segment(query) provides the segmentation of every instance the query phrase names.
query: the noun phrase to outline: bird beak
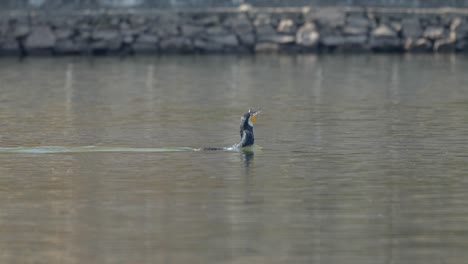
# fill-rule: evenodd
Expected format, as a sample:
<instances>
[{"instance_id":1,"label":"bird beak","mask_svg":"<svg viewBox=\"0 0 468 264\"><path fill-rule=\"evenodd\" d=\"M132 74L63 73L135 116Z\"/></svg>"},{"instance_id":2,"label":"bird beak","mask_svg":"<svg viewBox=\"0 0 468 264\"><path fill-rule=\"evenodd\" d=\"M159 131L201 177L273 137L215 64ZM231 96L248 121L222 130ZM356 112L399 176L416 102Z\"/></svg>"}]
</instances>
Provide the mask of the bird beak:
<instances>
[{"instance_id":1,"label":"bird beak","mask_svg":"<svg viewBox=\"0 0 468 264\"><path fill-rule=\"evenodd\" d=\"M256 122L256 118L258 117L256 117L260 112L260 110L254 111L253 112L250 108L249 113L250 111L250 121L254 124Z\"/></svg>"}]
</instances>

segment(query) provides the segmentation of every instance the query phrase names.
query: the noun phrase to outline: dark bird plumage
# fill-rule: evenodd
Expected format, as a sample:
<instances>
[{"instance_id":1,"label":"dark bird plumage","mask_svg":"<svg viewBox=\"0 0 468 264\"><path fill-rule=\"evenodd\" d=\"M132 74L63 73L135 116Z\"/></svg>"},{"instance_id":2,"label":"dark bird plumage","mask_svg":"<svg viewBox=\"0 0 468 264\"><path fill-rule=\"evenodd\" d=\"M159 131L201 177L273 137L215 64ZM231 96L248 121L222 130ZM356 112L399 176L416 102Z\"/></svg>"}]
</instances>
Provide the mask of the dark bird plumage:
<instances>
[{"instance_id":1,"label":"dark bird plumage","mask_svg":"<svg viewBox=\"0 0 468 264\"><path fill-rule=\"evenodd\" d=\"M252 109L248 109L250 110L241 117L240 130L240 135L241 139L240 142L230 147L220 148L202 148L198 150L225 150L240 149L240 148L252 146L254 143L254 139L253 124L254 124L256 120L256 116L261 112L259 111L252 111Z\"/></svg>"}]
</instances>

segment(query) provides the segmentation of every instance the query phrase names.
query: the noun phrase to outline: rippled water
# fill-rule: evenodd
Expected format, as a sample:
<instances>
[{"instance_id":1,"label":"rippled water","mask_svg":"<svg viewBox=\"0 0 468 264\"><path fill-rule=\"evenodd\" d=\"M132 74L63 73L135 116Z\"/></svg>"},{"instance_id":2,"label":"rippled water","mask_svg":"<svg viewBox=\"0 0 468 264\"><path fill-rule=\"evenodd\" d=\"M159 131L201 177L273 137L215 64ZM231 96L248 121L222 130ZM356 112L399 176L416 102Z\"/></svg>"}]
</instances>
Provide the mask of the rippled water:
<instances>
[{"instance_id":1,"label":"rippled water","mask_svg":"<svg viewBox=\"0 0 468 264\"><path fill-rule=\"evenodd\" d=\"M420 56L349 55L305 56L178 56L118 59L38 58L21 61L3 58L0 63L0 263L347 263L464 263L468 258L468 156L467 152L468 136L468 58L454 55ZM257 149L252 152L220 151L147 152L138 150L229 146L239 141L239 117L250 107L263 109L255 128ZM62 150L92 148L113 150L109 152L83 151L5 151L14 149L43 150L52 147Z\"/></svg>"}]
</instances>

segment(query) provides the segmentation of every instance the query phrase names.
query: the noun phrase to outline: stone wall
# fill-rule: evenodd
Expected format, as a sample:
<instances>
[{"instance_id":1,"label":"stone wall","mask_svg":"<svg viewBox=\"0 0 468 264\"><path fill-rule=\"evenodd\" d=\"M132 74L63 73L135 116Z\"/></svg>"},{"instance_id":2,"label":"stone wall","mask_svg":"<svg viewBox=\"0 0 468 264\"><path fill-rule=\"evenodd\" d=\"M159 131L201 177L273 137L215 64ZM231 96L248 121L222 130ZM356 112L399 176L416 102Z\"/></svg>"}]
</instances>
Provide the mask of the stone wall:
<instances>
[{"instance_id":1,"label":"stone wall","mask_svg":"<svg viewBox=\"0 0 468 264\"><path fill-rule=\"evenodd\" d=\"M258 9L245 7L241 10L237 9L196 12L163 12L151 10L136 13L106 12L78 12L51 16L45 13L11 13L0 17L0 54L19 54L23 55L46 54L79 54L96 55L100 54L171 53L244 53L267 52L459 52L468 51L468 10L419 9L415 10L401 9L320 8Z\"/></svg>"},{"instance_id":2,"label":"stone wall","mask_svg":"<svg viewBox=\"0 0 468 264\"><path fill-rule=\"evenodd\" d=\"M225 7L236 7L242 4L248 4L255 7L287 7L310 6L337 6L360 7L402 7L413 8L456 7L468 7L468 0L2 0L0 3L0 10L13 9L39 9L46 10L69 9L76 10L80 9L113 8L162 8L166 9L183 8L202 8Z\"/></svg>"}]
</instances>

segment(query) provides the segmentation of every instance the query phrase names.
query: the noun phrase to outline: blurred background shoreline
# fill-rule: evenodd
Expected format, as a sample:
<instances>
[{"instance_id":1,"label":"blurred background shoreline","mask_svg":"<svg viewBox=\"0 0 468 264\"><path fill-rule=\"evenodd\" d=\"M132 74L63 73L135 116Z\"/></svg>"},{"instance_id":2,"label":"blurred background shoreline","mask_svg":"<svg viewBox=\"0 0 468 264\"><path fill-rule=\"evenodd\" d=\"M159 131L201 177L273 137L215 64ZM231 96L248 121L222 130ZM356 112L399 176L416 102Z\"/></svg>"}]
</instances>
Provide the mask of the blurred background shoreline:
<instances>
[{"instance_id":1,"label":"blurred background shoreline","mask_svg":"<svg viewBox=\"0 0 468 264\"><path fill-rule=\"evenodd\" d=\"M121 55L146 54L208 54L303 53L351 53L390 52L405 53L468 52L468 1L317 1L251 1L233 0L229 1L189 0L184 1L116 0L81 0L73 1L41 0L24 1L3 1L1 5L2 15L0 22L0 56L57 55Z\"/></svg>"}]
</instances>

